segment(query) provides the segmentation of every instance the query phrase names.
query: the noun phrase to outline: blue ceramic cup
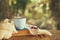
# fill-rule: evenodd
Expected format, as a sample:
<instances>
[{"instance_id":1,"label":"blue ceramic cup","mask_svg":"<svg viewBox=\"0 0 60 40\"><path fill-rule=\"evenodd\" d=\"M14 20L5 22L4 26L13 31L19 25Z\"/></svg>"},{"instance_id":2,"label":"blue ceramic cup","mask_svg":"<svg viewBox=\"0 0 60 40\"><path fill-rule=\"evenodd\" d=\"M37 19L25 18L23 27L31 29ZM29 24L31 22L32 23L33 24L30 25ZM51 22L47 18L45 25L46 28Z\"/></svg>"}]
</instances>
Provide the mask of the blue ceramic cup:
<instances>
[{"instance_id":1,"label":"blue ceramic cup","mask_svg":"<svg viewBox=\"0 0 60 40\"><path fill-rule=\"evenodd\" d=\"M26 26L26 18L14 18L14 22L17 30L23 30Z\"/></svg>"}]
</instances>

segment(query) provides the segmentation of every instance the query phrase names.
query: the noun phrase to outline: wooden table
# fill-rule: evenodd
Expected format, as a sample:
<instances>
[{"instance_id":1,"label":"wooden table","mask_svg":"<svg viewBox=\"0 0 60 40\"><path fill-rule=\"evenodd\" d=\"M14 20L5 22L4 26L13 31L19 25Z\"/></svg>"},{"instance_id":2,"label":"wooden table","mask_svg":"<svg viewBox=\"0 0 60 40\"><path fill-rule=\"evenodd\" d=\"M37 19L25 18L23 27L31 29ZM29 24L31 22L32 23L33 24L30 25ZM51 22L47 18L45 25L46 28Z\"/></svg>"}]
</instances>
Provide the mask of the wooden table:
<instances>
[{"instance_id":1,"label":"wooden table","mask_svg":"<svg viewBox=\"0 0 60 40\"><path fill-rule=\"evenodd\" d=\"M60 40L60 30L50 30L50 31L52 34L51 40Z\"/></svg>"},{"instance_id":2,"label":"wooden table","mask_svg":"<svg viewBox=\"0 0 60 40\"><path fill-rule=\"evenodd\" d=\"M13 35L9 40L50 40L50 37L46 36L45 38L40 38L40 37L35 35L34 37L31 33L30 35L30 32L27 30L19 30L17 34L16 33L14 34Z\"/></svg>"}]
</instances>

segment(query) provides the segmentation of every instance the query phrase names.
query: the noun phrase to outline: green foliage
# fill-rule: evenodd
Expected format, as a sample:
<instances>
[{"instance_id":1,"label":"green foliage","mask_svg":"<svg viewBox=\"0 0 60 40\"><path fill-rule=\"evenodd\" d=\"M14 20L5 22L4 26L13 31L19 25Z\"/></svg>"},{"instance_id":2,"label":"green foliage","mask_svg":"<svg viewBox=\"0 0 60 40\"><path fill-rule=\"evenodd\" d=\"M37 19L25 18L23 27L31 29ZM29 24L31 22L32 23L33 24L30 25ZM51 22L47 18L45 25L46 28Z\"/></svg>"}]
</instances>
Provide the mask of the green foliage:
<instances>
[{"instance_id":1,"label":"green foliage","mask_svg":"<svg viewBox=\"0 0 60 40\"><path fill-rule=\"evenodd\" d=\"M28 20L30 23L34 23L36 25L37 24L39 26L43 25L44 26L48 24L50 25L52 25L52 23L53 21L52 21L54 19L50 20L51 19L50 16L51 16L51 11L50 11L50 8L49 8L50 6L49 5L50 5L50 1L49 0L9 0L9 5L10 5L11 9L14 13L16 13L16 14L19 13L20 15L24 16L30 20ZM48 22L47 21L51 21L51 24ZM55 24L53 24L54 26ZM26 10L28 10L26 11ZM47 21L46 21L47 20ZM38 24L39 24L39 25ZM44 25L43 24L44 24Z\"/></svg>"}]
</instances>

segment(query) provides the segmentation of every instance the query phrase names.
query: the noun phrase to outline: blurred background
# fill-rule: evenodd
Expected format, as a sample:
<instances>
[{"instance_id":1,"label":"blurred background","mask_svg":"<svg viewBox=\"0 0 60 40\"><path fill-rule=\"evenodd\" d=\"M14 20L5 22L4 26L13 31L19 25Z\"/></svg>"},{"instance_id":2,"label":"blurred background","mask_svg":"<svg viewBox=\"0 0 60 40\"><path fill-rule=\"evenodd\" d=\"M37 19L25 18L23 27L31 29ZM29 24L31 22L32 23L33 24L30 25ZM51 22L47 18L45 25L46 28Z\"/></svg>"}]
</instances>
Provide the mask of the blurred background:
<instances>
[{"instance_id":1,"label":"blurred background","mask_svg":"<svg viewBox=\"0 0 60 40\"><path fill-rule=\"evenodd\" d=\"M1 15L1 13L8 13L5 15L3 14L2 17L4 15L5 16L8 15L9 17L9 12L12 16L13 13L15 16L18 16L22 18L25 17L27 20L27 24L30 24L35 25L42 29L53 30L60 30L60 0L0 0L0 14ZM10 11L10 10L11 10L12 11ZM0 17L1 17L1 16L0 16Z\"/></svg>"}]
</instances>

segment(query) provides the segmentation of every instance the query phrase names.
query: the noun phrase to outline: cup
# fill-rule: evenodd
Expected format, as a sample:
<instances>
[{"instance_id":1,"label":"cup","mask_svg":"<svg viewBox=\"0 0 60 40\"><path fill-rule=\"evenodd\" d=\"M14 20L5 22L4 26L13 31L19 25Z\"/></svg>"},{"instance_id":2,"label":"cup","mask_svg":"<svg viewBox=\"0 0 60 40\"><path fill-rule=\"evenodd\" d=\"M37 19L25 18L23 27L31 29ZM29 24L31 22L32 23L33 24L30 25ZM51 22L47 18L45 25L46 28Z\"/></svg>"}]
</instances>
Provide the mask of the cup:
<instances>
[{"instance_id":1,"label":"cup","mask_svg":"<svg viewBox=\"0 0 60 40\"><path fill-rule=\"evenodd\" d=\"M25 28L26 26L26 18L14 18L14 23L16 27L17 30L21 30Z\"/></svg>"}]
</instances>

